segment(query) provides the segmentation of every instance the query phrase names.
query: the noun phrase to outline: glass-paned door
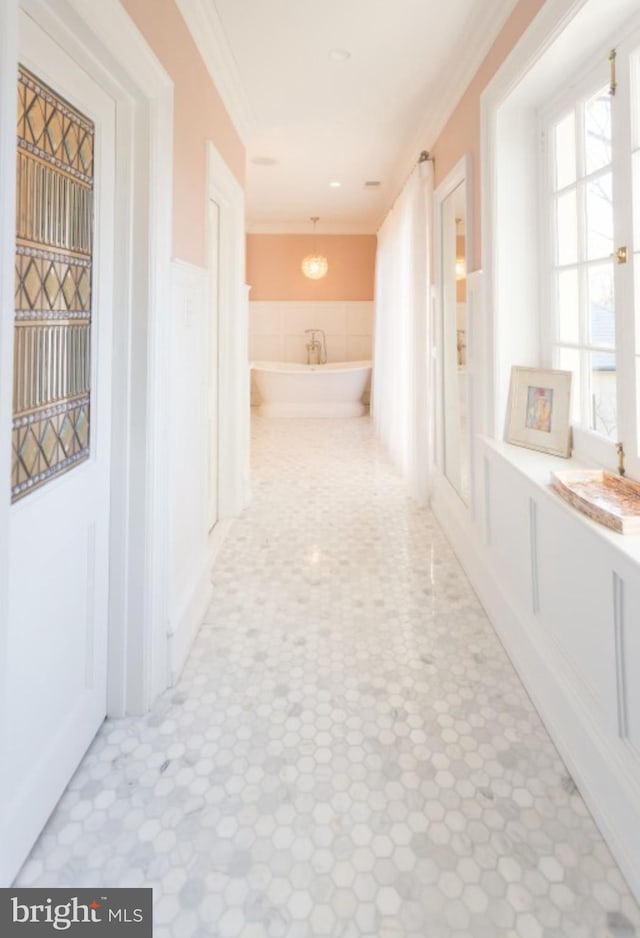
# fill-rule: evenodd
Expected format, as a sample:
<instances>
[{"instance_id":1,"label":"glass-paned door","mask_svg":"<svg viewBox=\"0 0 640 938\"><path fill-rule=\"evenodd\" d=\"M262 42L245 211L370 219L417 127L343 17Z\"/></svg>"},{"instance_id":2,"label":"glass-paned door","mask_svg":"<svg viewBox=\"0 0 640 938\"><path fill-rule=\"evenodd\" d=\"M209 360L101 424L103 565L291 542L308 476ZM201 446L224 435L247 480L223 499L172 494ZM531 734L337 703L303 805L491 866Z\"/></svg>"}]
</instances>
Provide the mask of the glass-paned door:
<instances>
[{"instance_id":1,"label":"glass-paned door","mask_svg":"<svg viewBox=\"0 0 640 938\"><path fill-rule=\"evenodd\" d=\"M94 123L24 67L20 67L18 79L17 178L12 498L15 502L89 457L90 359L94 165Z\"/></svg>"}]
</instances>

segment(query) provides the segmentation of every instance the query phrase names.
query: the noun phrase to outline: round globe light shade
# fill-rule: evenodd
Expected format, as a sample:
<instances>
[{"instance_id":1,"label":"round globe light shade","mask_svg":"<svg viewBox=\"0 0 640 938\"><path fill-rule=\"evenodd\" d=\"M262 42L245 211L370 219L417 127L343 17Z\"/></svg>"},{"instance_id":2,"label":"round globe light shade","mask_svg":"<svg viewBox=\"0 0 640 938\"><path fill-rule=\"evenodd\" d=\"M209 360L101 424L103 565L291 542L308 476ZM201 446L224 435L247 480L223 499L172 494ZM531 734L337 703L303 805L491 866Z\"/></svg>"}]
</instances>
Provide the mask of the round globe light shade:
<instances>
[{"instance_id":1,"label":"round globe light shade","mask_svg":"<svg viewBox=\"0 0 640 938\"><path fill-rule=\"evenodd\" d=\"M317 254L309 254L303 258L301 265L302 272L307 278L316 280L320 279L326 275L328 270L328 262L325 256Z\"/></svg>"}]
</instances>

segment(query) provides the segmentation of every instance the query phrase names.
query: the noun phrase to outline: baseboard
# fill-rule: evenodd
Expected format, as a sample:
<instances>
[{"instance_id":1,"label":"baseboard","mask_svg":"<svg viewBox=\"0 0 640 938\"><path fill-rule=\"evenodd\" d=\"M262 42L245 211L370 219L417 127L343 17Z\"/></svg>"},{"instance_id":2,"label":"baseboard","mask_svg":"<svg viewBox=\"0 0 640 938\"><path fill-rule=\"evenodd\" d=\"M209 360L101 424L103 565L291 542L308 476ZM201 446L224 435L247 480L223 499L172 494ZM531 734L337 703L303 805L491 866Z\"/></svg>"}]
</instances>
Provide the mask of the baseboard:
<instances>
[{"instance_id":1,"label":"baseboard","mask_svg":"<svg viewBox=\"0 0 640 938\"><path fill-rule=\"evenodd\" d=\"M174 614L170 616L170 623L168 633L169 657L169 686L174 686L180 677L194 640L200 628L212 598L211 572L224 542L235 522L234 518L220 520L214 527L209 537L208 550L197 573L190 581Z\"/></svg>"},{"instance_id":2,"label":"baseboard","mask_svg":"<svg viewBox=\"0 0 640 938\"><path fill-rule=\"evenodd\" d=\"M640 856L637 845L640 841L640 786L624 744L616 737L604 733L599 715L594 712L580 686L580 680L560 651L545 635L535 618L518 609L492 568L487 547L481 542L480 531L470 522L464 524L457 507L441 495L434 501L433 509L492 624L592 815L636 898L640 900Z\"/></svg>"},{"instance_id":3,"label":"baseboard","mask_svg":"<svg viewBox=\"0 0 640 938\"><path fill-rule=\"evenodd\" d=\"M183 595L175 613L170 615L168 635L168 657L169 665L168 686L174 686L179 678L193 643L212 598L211 565L209 553L207 552L197 573L191 580Z\"/></svg>"},{"instance_id":4,"label":"baseboard","mask_svg":"<svg viewBox=\"0 0 640 938\"><path fill-rule=\"evenodd\" d=\"M211 567L214 566L220 551L227 537L235 522L236 518L227 518L217 522L210 534L209 539L209 555Z\"/></svg>"}]
</instances>

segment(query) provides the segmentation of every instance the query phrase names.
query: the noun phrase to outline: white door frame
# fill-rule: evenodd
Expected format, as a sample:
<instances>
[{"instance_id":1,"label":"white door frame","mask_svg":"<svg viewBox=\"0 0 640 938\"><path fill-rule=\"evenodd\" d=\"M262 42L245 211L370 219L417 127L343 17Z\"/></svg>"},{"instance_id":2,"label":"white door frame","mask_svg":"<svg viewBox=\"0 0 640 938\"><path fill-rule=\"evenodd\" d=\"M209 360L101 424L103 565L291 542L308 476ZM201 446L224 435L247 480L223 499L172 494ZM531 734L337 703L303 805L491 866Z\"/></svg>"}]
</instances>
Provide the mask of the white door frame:
<instances>
[{"instance_id":1,"label":"white door frame","mask_svg":"<svg viewBox=\"0 0 640 938\"><path fill-rule=\"evenodd\" d=\"M219 448L219 298L220 251L219 247L221 214L218 200L213 198L210 190L209 195L207 217L207 262L208 266L207 317L207 329L208 335L206 368L207 382L207 400L208 404L207 417L209 464L207 477L208 483L208 526L210 538L218 522L219 510L218 477L220 453Z\"/></svg>"},{"instance_id":2,"label":"white door frame","mask_svg":"<svg viewBox=\"0 0 640 938\"><path fill-rule=\"evenodd\" d=\"M249 426L250 406L248 352L248 306L244 278L245 261L244 210L244 191L213 144L209 141L207 148L208 181L207 200L214 199L220 208L219 224L218 387L218 437L219 441L218 492L218 522L237 516L247 503L249 495Z\"/></svg>"},{"instance_id":3,"label":"white door frame","mask_svg":"<svg viewBox=\"0 0 640 938\"><path fill-rule=\"evenodd\" d=\"M167 517L167 474L162 442L167 390L163 378L169 347L168 339L173 173L173 84L118 0L5 0L0 6L0 215L2 231L0 254L0 295L3 310L13 309L13 258L15 239L15 86L19 44L17 11L21 7L116 99L118 185L115 194L115 216L113 428L108 713L113 716L143 712L167 685L167 597L166 593ZM0 689L3 669L8 667L3 622L7 622L10 452L7 445L0 447L0 477L6 480L0 503ZM0 432L7 442L11 431L13 320L5 315L0 320ZM0 747L7 709L0 696Z\"/></svg>"},{"instance_id":4,"label":"white door frame","mask_svg":"<svg viewBox=\"0 0 640 938\"><path fill-rule=\"evenodd\" d=\"M467 238L467 270L473 270L473 229L471 179L471 167L469 155L464 155L454 166L435 190L433 199L434 219L434 270L433 283L435 296L434 309L435 320L433 331L438 352L434 372L434 407L435 453L434 463L436 475L446 480L444 457L444 330L443 303L442 262L443 241L442 222L442 206L445 200L462 182L466 182L465 205L465 225L469 234ZM454 491L447 480L447 485Z\"/></svg>"}]
</instances>

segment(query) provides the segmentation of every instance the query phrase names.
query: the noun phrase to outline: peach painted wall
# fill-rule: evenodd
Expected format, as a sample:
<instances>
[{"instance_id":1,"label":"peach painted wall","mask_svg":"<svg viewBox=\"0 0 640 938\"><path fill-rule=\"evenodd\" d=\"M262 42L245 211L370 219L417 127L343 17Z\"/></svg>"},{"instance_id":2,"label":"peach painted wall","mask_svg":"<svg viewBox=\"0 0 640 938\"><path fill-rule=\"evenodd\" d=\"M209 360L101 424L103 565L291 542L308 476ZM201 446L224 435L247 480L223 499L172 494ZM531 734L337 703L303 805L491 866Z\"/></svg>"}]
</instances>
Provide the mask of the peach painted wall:
<instances>
[{"instance_id":1,"label":"peach painted wall","mask_svg":"<svg viewBox=\"0 0 640 938\"><path fill-rule=\"evenodd\" d=\"M314 235L248 234L247 239L247 282L251 287L250 300L288 300L351 301L372 300L374 295L375 257L377 239L375 235L341 235L317 234L316 249L327 257L329 268L327 275L319 281L308 280L301 272L301 259L313 250Z\"/></svg>"},{"instance_id":2,"label":"peach painted wall","mask_svg":"<svg viewBox=\"0 0 640 938\"><path fill-rule=\"evenodd\" d=\"M508 19L439 137L431 149L434 158L435 186L439 185L456 163L467 153L471 156L473 215L473 269L481 268L481 164L480 154L481 142L480 109L480 96L517 41L524 32L544 4L545 0L520 0Z\"/></svg>"},{"instance_id":3,"label":"peach painted wall","mask_svg":"<svg viewBox=\"0 0 640 938\"><path fill-rule=\"evenodd\" d=\"M174 82L174 180L173 203L173 253L175 257L200 266L205 266L206 206L206 142L211 140L240 184L244 185L245 150L174 0L122 0L123 5Z\"/></svg>"}]
</instances>

